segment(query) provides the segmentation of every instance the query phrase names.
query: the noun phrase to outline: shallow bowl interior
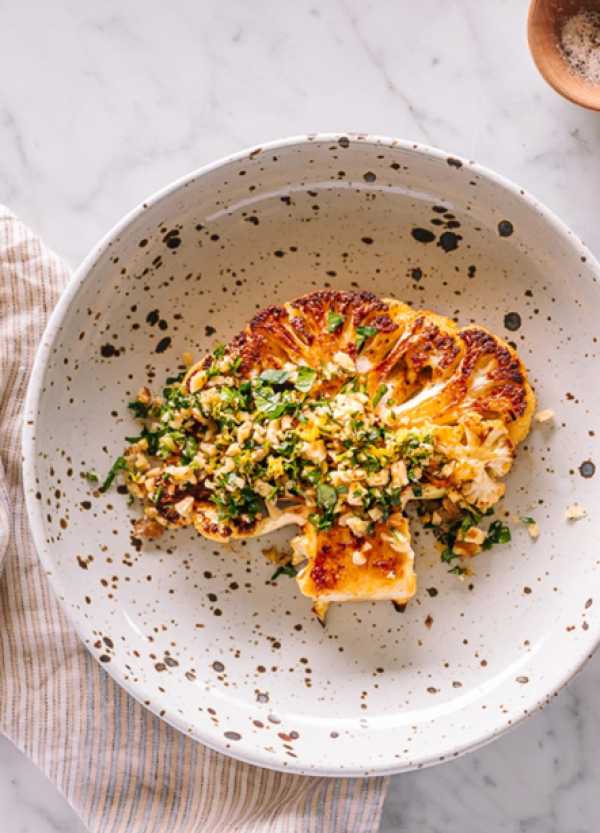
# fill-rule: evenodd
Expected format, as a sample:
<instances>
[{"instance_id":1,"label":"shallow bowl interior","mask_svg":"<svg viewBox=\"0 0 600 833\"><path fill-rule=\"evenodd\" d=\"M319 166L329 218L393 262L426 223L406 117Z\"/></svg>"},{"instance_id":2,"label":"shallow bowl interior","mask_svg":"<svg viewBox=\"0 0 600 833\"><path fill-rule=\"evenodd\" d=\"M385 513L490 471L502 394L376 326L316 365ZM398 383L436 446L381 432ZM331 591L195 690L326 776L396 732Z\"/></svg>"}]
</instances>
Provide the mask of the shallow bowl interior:
<instances>
[{"instance_id":1,"label":"shallow bowl interior","mask_svg":"<svg viewBox=\"0 0 600 833\"><path fill-rule=\"evenodd\" d=\"M600 411L600 387L597 383L597 268L570 233L530 197L473 164L409 144L365 137L319 136L255 149L195 174L149 201L124 221L83 265L51 321L32 377L24 441L26 490L33 532L52 583L89 649L133 695L185 732L219 750L262 765L311 773L348 774L398 771L443 760L492 738L542 703L578 668L597 642L600 571L592 509L598 501L598 479L591 475L597 454L596 416ZM324 630L310 614L310 606L286 576L271 584L272 571L261 554L265 540L221 548L185 532L136 551L130 540L130 520L136 512L116 490L100 496L82 474L92 469L104 475L135 427L126 406L142 383L156 387L179 367L183 351L198 353L236 333L258 308L324 286L367 289L444 313L463 324L479 321L516 345L529 368L541 406L556 411L555 423L535 427L510 476L505 511L512 515L533 515L543 531L534 543L523 525L514 526L512 543L478 558L473 577L463 582L448 574L425 535L416 537L419 596L400 614L388 603L343 605L333 609ZM565 507L578 500L591 514L576 523L565 521Z\"/></svg>"}]
</instances>

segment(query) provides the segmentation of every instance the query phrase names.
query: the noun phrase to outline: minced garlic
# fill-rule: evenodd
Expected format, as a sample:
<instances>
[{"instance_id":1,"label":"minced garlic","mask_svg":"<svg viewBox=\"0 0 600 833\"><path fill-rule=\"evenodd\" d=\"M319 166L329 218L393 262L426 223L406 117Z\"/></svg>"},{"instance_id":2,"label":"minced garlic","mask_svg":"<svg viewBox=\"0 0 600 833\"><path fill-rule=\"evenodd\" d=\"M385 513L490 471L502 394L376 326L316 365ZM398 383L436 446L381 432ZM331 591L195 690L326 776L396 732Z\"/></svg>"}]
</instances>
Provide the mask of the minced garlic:
<instances>
[{"instance_id":1,"label":"minced garlic","mask_svg":"<svg viewBox=\"0 0 600 833\"><path fill-rule=\"evenodd\" d=\"M535 421L539 423L543 423L551 421L554 419L555 413L552 409L544 409L537 412L534 417Z\"/></svg>"}]
</instances>

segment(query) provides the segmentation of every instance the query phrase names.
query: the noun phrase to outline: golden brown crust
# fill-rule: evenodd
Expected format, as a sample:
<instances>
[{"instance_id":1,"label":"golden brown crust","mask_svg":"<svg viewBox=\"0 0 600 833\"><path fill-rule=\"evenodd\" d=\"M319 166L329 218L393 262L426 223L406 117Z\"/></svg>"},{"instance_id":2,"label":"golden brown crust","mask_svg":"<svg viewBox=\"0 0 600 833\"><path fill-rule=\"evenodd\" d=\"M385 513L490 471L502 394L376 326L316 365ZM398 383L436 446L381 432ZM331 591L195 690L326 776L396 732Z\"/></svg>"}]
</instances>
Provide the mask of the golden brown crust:
<instances>
[{"instance_id":1,"label":"golden brown crust","mask_svg":"<svg viewBox=\"0 0 600 833\"><path fill-rule=\"evenodd\" d=\"M470 325L461 329L452 320L429 311L416 310L393 299L381 299L369 292L326 290L316 291L279 306L273 305L257 313L226 350L240 360L239 373L246 378L290 362L322 369L340 350L352 357L365 379L370 396L384 383L388 393L379 408L385 408L388 425L417 426L421 423L451 428L471 419L502 422L514 446L528 434L536 402L524 366L513 348L482 327ZM303 594L322 601L367 598L392 598L405 603L414 593L416 587L407 521L400 513L375 524L366 541L357 539L346 525L336 525L326 532L317 532L310 522L303 528L308 564L297 578ZM193 517L197 532L214 541L223 541L263 534L266 524L256 520L245 523L219 520L216 508L199 494L195 498ZM334 395L343 383L338 377L320 380L310 395ZM199 368L207 369L213 359L208 356L188 371L185 381L188 386ZM357 327L369 327L369 337L357 346ZM178 516L165 518L175 526L189 523ZM404 551L392 535L395 531L408 546Z\"/></svg>"},{"instance_id":2,"label":"golden brown crust","mask_svg":"<svg viewBox=\"0 0 600 833\"><path fill-rule=\"evenodd\" d=\"M259 312L237 337L232 341L231 349L242 358L241 369L246 376L256 369L281 365L287 361L297 362L302 361L311 366L318 366L329 359L343 344L351 355L356 355L355 338L356 326L374 326L382 335L392 333L397 329L397 324L391 316L389 305L370 292L365 291L353 292L330 290L319 290L280 306L270 306ZM337 313L345 318L344 324L330 332L328 325L328 316L332 313Z\"/></svg>"},{"instance_id":3,"label":"golden brown crust","mask_svg":"<svg viewBox=\"0 0 600 833\"><path fill-rule=\"evenodd\" d=\"M162 536L165 528L155 520L145 517L136 521L133 526L133 534L135 538L147 540L155 540Z\"/></svg>"},{"instance_id":4,"label":"golden brown crust","mask_svg":"<svg viewBox=\"0 0 600 833\"><path fill-rule=\"evenodd\" d=\"M409 600L416 590L416 580L413 568L413 557L407 520L401 514L394 514L384 523L377 523L367 540L356 538L347 527L338 525L325 532L317 532L308 525L304 530L308 563L305 569L298 577L299 586L303 594L311 598L329 601L370 599ZM394 548L393 529L401 533L401 540L406 540L406 551L400 552Z\"/></svg>"},{"instance_id":5,"label":"golden brown crust","mask_svg":"<svg viewBox=\"0 0 600 833\"><path fill-rule=\"evenodd\" d=\"M500 338L480 326L470 326L460 329L449 319L429 311L416 311L392 299L381 300L368 291L318 290L280 306L270 306L259 312L230 345L230 351L241 358L240 372L245 376L252 375L267 367L278 367L288 361L301 362L316 368L326 363L337 350L343 349L356 358L356 327L368 325L378 330L361 352L372 368L367 375L369 391L374 391L383 380L393 383L395 397L400 403L411 399L426 386L442 381L449 382L442 396L437 399L438 413L434 417L427 408L410 412L417 419L422 416L444 423L454 421L466 407L488 418L501 418L507 426L514 442L519 443L528 432L535 405L535 400L523 365L515 350ZM346 320L330 333L327 322L329 313L340 313ZM486 384L473 391L471 382L480 373L486 373ZM210 355L188 372L188 379L196 368L210 363Z\"/></svg>"}]
</instances>

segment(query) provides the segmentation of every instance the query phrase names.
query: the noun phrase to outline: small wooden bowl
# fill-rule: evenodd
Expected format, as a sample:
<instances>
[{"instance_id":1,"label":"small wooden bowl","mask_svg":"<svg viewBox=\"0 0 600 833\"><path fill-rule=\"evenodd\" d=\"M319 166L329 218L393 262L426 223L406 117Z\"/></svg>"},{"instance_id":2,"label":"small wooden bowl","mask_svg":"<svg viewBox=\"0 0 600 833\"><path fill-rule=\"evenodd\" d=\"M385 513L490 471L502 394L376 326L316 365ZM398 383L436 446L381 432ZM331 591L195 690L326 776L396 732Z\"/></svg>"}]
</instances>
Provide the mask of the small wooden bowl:
<instances>
[{"instance_id":1,"label":"small wooden bowl","mask_svg":"<svg viewBox=\"0 0 600 833\"><path fill-rule=\"evenodd\" d=\"M600 84L585 81L571 69L563 56L559 45L562 26L568 18L585 9L600 10L600 2L591 0L536 0L532 0L529 10L528 21L528 40L531 53L539 71L548 83L559 93L572 102L592 110L600 111Z\"/></svg>"}]
</instances>

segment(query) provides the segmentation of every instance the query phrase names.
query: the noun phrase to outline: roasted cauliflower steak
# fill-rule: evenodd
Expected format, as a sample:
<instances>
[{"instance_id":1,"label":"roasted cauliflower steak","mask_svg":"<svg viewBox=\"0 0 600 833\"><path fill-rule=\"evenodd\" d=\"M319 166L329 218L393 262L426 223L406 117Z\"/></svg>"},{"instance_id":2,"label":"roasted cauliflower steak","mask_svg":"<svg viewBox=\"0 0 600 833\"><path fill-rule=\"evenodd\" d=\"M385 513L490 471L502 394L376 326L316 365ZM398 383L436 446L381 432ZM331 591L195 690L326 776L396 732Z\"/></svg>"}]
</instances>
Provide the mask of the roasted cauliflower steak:
<instances>
[{"instance_id":1,"label":"roasted cauliflower steak","mask_svg":"<svg viewBox=\"0 0 600 833\"><path fill-rule=\"evenodd\" d=\"M409 522L411 514L434 531L443 560L459 575L469 571L469 558L503 539L503 524L496 519L485 531L481 525L504 494L503 478L513 465L516 447L528 434L536 402L523 365L514 348L480 326L459 327L449 318L364 291L321 290L259 312L228 346L220 345L167 386L160 397L143 387L131 406L143 426L140 436L131 439L121 464L129 492L143 503L144 515L134 527L137 537L155 538L165 529L192 525L201 536L220 542L263 535L291 523L301 528L291 541L286 571L295 574L300 591L311 599L321 620L330 601L389 600L404 606L417 590Z\"/></svg>"}]
</instances>

